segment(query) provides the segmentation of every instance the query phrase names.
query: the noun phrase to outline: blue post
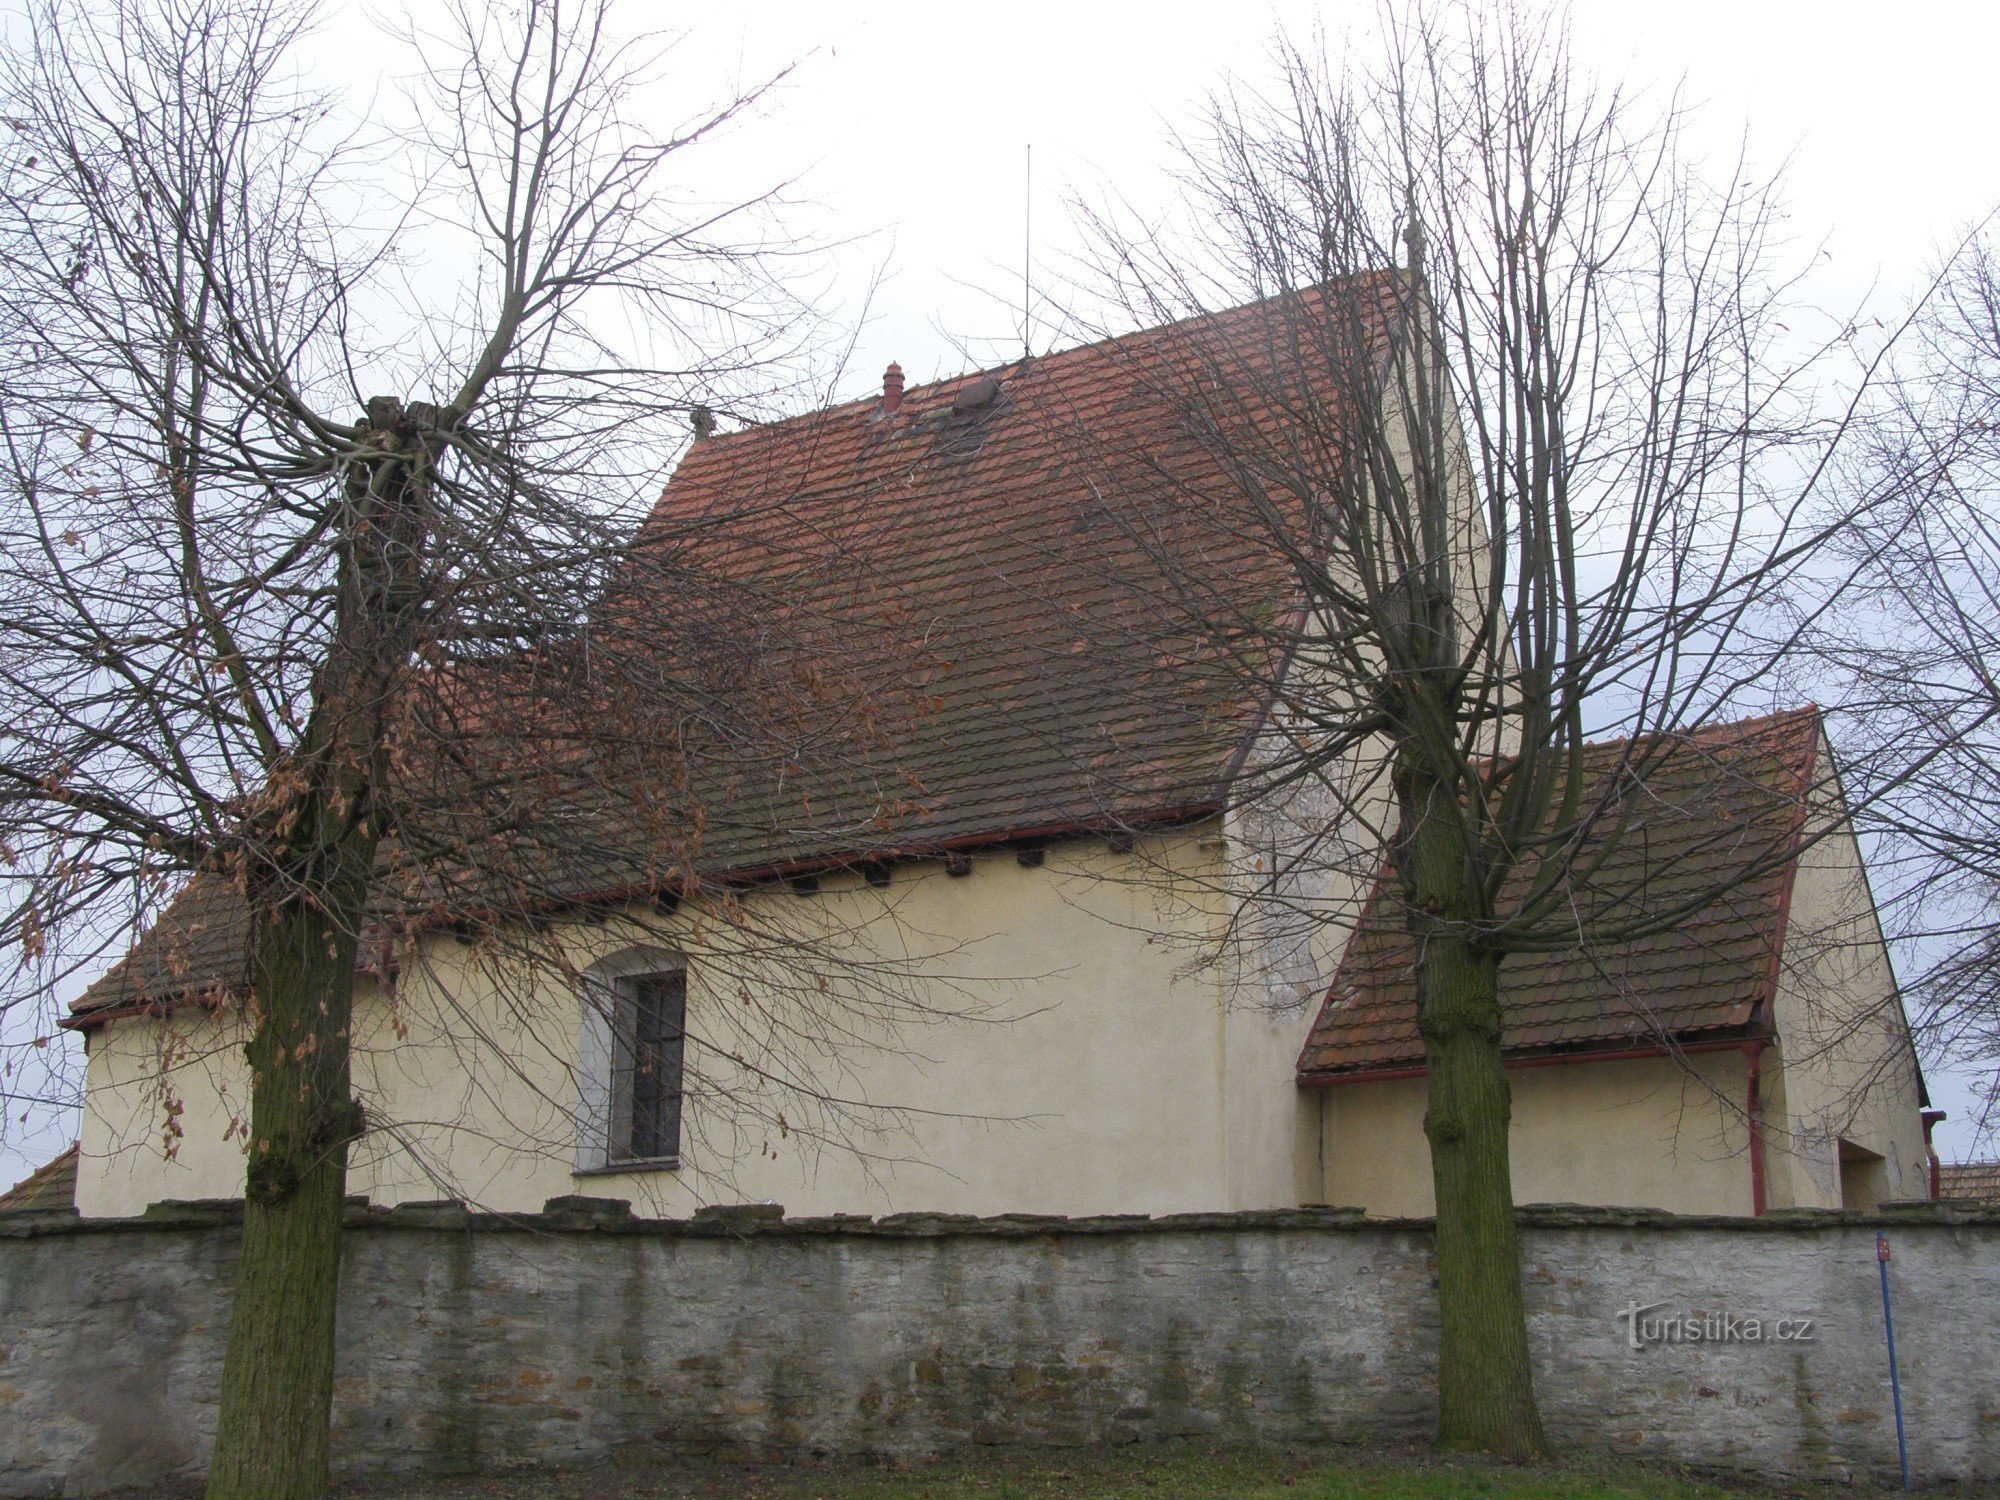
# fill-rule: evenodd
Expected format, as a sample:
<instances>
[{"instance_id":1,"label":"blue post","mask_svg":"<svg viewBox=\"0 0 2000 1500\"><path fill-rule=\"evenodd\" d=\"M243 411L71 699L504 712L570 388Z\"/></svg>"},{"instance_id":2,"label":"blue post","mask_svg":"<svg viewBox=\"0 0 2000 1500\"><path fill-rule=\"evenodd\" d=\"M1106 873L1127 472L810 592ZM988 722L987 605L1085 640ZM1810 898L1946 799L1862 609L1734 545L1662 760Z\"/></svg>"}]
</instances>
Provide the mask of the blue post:
<instances>
[{"instance_id":1,"label":"blue post","mask_svg":"<svg viewBox=\"0 0 2000 1500\"><path fill-rule=\"evenodd\" d=\"M1894 1408L1902 1487L1907 1494L1911 1487L1895 1345L1888 1276L1890 1249L1885 1233L1877 1231L1877 1253Z\"/></svg>"}]
</instances>

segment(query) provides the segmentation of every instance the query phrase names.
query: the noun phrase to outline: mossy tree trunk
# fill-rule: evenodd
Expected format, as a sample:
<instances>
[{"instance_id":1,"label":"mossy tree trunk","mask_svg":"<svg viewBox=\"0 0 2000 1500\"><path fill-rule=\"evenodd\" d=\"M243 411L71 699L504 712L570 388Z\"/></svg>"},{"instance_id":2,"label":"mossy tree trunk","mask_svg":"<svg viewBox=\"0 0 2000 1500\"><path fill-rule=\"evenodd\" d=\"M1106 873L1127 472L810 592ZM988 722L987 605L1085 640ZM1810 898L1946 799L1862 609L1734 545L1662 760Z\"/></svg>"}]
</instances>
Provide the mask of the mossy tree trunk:
<instances>
[{"instance_id":1,"label":"mossy tree trunk","mask_svg":"<svg viewBox=\"0 0 2000 1500\"><path fill-rule=\"evenodd\" d=\"M423 600L423 562L435 412L373 400L346 477L333 635L304 734L285 764L274 768L244 878L252 906L252 1088L243 1249L223 1371L220 1418L207 1489L210 1500L305 1500L326 1490L338 1277L348 1148L363 1126L350 1086L352 992L359 935L367 919L372 867L386 829L382 793L394 694L411 658Z\"/></svg>"},{"instance_id":2,"label":"mossy tree trunk","mask_svg":"<svg viewBox=\"0 0 2000 1500\"><path fill-rule=\"evenodd\" d=\"M354 960L353 916L365 903L368 839L329 850L328 885L259 915L251 973L259 1010L249 1056L253 1076L243 1249L222 1381L221 1416L208 1487L209 1497L317 1496L327 1487L335 1311L347 1153L360 1121L349 1091L349 1027ZM361 902L347 899L358 885Z\"/></svg>"},{"instance_id":3,"label":"mossy tree trunk","mask_svg":"<svg viewBox=\"0 0 2000 1500\"><path fill-rule=\"evenodd\" d=\"M1456 789L1406 762L1396 781L1402 823L1395 851L1409 927L1415 940L1419 1030L1425 1043L1428 1095L1424 1125L1431 1156L1436 1209L1435 1251L1440 1314L1439 1443L1447 1447L1524 1458L1546 1452L1530 1367L1509 1155L1511 1091L1502 1061L1498 954L1481 947L1477 935L1485 903Z\"/></svg>"}]
</instances>

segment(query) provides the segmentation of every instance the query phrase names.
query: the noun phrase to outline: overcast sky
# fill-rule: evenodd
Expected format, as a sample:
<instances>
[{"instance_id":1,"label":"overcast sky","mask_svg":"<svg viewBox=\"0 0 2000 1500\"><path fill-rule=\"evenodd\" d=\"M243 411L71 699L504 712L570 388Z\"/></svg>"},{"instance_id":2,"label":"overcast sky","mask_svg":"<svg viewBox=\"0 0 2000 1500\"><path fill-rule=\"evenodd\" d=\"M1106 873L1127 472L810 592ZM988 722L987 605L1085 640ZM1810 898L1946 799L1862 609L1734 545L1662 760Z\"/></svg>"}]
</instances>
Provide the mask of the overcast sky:
<instances>
[{"instance_id":1,"label":"overcast sky","mask_svg":"<svg viewBox=\"0 0 2000 1500\"><path fill-rule=\"evenodd\" d=\"M1306 36L1316 22L1334 36L1367 26L1373 4L1068 3L853 4L761 0L740 7L657 7L660 25L694 27L681 52L681 77L698 90L802 61L771 117L722 147L716 161L747 186L797 172L822 234L851 241L836 258L848 314L875 270L884 272L837 393L865 395L894 358L915 382L1010 357L1017 349L1024 236L1024 148L1034 146L1033 247L1044 289L1056 288L1067 249L1066 195L1097 195L1108 184L1141 203L1157 201L1166 129L1228 71L1259 77L1276 27ZM1756 160L1791 158L1786 198L1801 253L1825 244L1813 293L1841 315L1870 294L1892 308L1965 225L2000 202L1991 75L2000 40L2000 7L1958 3L1850 4L1704 0L1641 7L1622 0L1580 0L1573 13L1580 60L1601 72L1662 92L1678 84L1703 107L1701 136L1724 162L1747 129ZM334 6L323 54L329 77L363 76L380 54L359 8ZM0 1187L69 1141L74 1117L50 1114L42 1130L10 1129L0 1149ZM1932 1092L1955 1116L1938 1138L1947 1160L1966 1153L1964 1085L1933 1071Z\"/></svg>"},{"instance_id":2,"label":"overcast sky","mask_svg":"<svg viewBox=\"0 0 2000 1500\"><path fill-rule=\"evenodd\" d=\"M848 394L861 394L892 357L916 380L961 369L960 343L986 338L982 358L1006 358L1018 318L1025 146L1034 145L1036 259L1056 266L1069 242L1061 210L1065 191L1097 192L1105 182L1144 201L1156 188L1164 129L1226 71L1258 77L1275 27L1306 36L1316 22L1334 36L1368 25L1373 0L1311 4L1022 4L757 4L729 31L708 27L696 48L745 72L811 49L773 129L757 132L756 148L811 162L810 193L841 233L879 231L881 238L850 256L855 271L875 252L890 272L851 364ZM1788 197L1802 250L1825 240L1834 273L1818 284L1830 301L1860 297L1876 281L1900 291L1957 229L2000 200L2000 172L1993 167L1993 65L2000 36L2000 9L1972 4L1844 5L1697 0L1666 6L1583 0L1574 13L1580 57L1601 72L1663 91L1683 82L1721 156L1747 131L1758 160L1792 159Z\"/></svg>"}]
</instances>

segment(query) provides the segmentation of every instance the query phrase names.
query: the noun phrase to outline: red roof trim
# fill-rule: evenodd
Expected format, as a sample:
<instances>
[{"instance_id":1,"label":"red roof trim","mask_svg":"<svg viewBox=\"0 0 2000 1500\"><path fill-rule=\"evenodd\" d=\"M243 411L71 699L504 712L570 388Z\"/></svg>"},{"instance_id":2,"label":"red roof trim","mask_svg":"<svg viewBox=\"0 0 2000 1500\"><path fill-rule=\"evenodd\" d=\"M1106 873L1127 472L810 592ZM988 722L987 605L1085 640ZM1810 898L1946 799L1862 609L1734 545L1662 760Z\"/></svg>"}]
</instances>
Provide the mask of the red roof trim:
<instances>
[{"instance_id":1,"label":"red roof trim","mask_svg":"<svg viewBox=\"0 0 2000 1500\"><path fill-rule=\"evenodd\" d=\"M246 998L251 990L247 983L220 985L208 985L194 995L175 994L62 1017L57 1020L58 1027L66 1030L87 1031L101 1022L147 1015L162 1016L191 1003L211 1011L220 1011L228 1000Z\"/></svg>"},{"instance_id":2,"label":"red roof trim","mask_svg":"<svg viewBox=\"0 0 2000 1500\"><path fill-rule=\"evenodd\" d=\"M1513 1069L1663 1057L1739 1050L1746 1041L1776 1041L1775 1035L1759 1029L1725 1039L1678 1043L1662 1043L1633 1048L1582 1048L1571 1051L1525 1055L1508 1054L1503 1057L1503 1067ZM1425 1077L1429 1071L1424 1064L1372 1070L1301 1072L1297 1080L1301 1086L1326 1087L1365 1082L1376 1082Z\"/></svg>"}]
</instances>

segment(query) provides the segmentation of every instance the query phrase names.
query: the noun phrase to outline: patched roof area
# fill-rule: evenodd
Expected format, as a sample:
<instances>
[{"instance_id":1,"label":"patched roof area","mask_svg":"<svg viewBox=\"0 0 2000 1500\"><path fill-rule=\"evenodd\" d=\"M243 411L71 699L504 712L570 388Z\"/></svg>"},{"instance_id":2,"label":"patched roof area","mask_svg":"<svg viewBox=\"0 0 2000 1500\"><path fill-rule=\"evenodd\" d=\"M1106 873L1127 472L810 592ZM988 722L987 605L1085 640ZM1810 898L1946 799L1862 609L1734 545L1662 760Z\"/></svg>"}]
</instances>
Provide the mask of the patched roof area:
<instances>
[{"instance_id":1,"label":"patched roof area","mask_svg":"<svg viewBox=\"0 0 2000 1500\"><path fill-rule=\"evenodd\" d=\"M1949 1199L1984 1200L2000 1201L2000 1161L1983 1161L1940 1165L1940 1196Z\"/></svg>"},{"instance_id":2,"label":"patched roof area","mask_svg":"<svg viewBox=\"0 0 2000 1500\"><path fill-rule=\"evenodd\" d=\"M61 1211L74 1209L79 1145L72 1145L0 1196L0 1212L29 1211Z\"/></svg>"},{"instance_id":3,"label":"patched roof area","mask_svg":"<svg viewBox=\"0 0 2000 1500\"><path fill-rule=\"evenodd\" d=\"M1277 377L1301 307L1337 306L1377 359L1399 312L1398 281L1371 279L1302 295L1281 314L1267 302L905 390L895 369L880 396L737 432L705 432L688 450L597 611L597 629L656 646L675 672L709 675L705 701L723 702L739 662L763 699L741 724L714 726L693 702L680 805L652 808L607 795L574 810L582 838L550 886L589 900L668 887L657 832L677 815L701 827L691 865L708 877L739 878L934 852L984 842L1194 818L1216 812L1258 710L1251 677L1226 660L1229 642L1168 598L1161 548L1199 559L1217 618L1269 619L1291 583L1285 560L1187 502L1189 494L1231 494L1212 447L1190 432L1184 393L1196 377L1234 382L1229 419L1267 430L1311 397ZM79 1019L245 986L247 923L242 898L219 878L193 881L128 956L73 1007Z\"/></svg>"},{"instance_id":4,"label":"patched roof area","mask_svg":"<svg viewBox=\"0 0 2000 1500\"><path fill-rule=\"evenodd\" d=\"M1512 953L1502 960L1500 976L1504 1048L1519 1057L1768 1035L1796 860L1792 855L1807 813L1821 733L1818 711L1806 709L1697 731L1586 747L1583 806L1612 810L1584 838L1571 867L1584 872L1562 893L1578 940L1548 951ZM1360 918L1298 1063L1301 1082L1320 1083L1421 1069L1425 1054L1417 1026L1416 950L1394 890L1379 883ZM1496 911L1519 910L1534 874L1524 867L1504 885ZM1674 915L1662 930L1634 938L1600 940L1593 932Z\"/></svg>"}]
</instances>

